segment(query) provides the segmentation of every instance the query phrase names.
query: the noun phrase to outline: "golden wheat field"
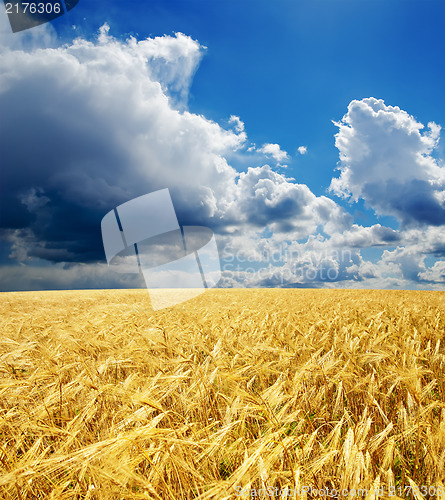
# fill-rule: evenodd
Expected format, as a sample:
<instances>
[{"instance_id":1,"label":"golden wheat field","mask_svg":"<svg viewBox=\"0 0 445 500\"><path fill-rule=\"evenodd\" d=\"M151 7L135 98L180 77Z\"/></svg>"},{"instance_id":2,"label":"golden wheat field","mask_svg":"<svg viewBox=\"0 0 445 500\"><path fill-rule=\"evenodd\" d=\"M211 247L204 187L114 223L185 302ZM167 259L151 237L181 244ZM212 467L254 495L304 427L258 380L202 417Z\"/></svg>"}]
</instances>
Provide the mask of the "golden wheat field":
<instances>
[{"instance_id":1,"label":"golden wheat field","mask_svg":"<svg viewBox=\"0 0 445 500\"><path fill-rule=\"evenodd\" d=\"M256 289L252 290L213 290L175 307L152 312L146 290L2 293L0 297L1 322L0 353L0 499L181 499L292 498L445 498L445 292Z\"/></svg>"}]
</instances>

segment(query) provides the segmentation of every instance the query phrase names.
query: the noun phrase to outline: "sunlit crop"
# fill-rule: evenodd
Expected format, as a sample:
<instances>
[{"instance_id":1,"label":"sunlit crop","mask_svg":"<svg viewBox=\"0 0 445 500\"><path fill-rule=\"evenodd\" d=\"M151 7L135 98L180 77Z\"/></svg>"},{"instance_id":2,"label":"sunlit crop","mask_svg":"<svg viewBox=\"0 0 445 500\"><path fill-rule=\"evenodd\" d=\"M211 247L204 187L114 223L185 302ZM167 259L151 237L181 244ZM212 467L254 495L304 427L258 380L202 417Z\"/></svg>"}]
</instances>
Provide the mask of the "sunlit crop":
<instances>
[{"instance_id":1,"label":"sunlit crop","mask_svg":"<svg viewBox=\"0 0 445 500\"><path fill-rule=\"evenodd\" d=\"M0 499L236 499L269 492L262 498L288 498L287 492L294 492L298 498L316 497L315 490L360 490L373 499L373 491L395 492L391 498L422 495L418 498L445 498L445 293L401 291L273 290L212 290L177 307L152 312L147 290L2 293L0 297L1 323L0 352ZM425 496L419 489L430 486Z\"/></svg>"}]
</instances>

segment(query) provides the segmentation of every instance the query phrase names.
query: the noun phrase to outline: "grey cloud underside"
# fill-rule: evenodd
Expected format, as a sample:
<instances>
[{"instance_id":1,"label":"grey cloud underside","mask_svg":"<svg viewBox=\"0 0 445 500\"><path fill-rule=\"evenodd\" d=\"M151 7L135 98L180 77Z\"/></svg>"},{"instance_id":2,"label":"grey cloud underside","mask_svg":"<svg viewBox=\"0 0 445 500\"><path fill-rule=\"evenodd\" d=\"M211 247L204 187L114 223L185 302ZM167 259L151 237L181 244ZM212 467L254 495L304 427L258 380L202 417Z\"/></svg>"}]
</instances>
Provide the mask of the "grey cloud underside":
<instances>
[{"instance_id":1,"label":"grey cloud underside","mask_svg":"<svg viewBox=\"0 0 445 500\"><path fill-rule=\"evenodd\" d=\"M185 96L201 55L200 45L184 35L141 41L118 42L107 35L107 30L103 28L98 42L93 43L80 40L69 46L50 51L42 50L33 53L6 51L2 54L0 85L0 112L9 118L0 124L0 146L6 167L2 172L4 214L1 220L2 228L8 232L9 241L20 246L30 259L36 257L54 262L69 261L87 262L103 260L103 249L99 232L101 217L115 206L145 193L169 187L181 225L209 225L216 229L232 224L242 231L245 225L260 227L275 223L275 230L283 232L295 231L306 237L317 225L312 208L318 201L307 186L294 184L267 166L252 168L240 177L226 160L227 155L243 146L245 134L240 126L236 133L178 107L177 98Z\"/></svg>"},{"instance_id":2,"label":"grey cloud underside","mask_svg":"<svg viewBox=\"0 0 445 500\"><path fill-rule=\"evenodd\" d=\"M61 260L80 261L103 260L103 249L100 234L100 221L106 211L131 198L166 186L171 171L172 161L162 159L162 149L152 147L161 124L156 117L156 107L164 105L164 113L172 113L158 84L146 77L144 95L151 94L155 101L146 110L145 116L138 116L136 102L126 110L126 99L121 96L122 89L109 83L104 85L95 80L102 77L111 80L119 70L109 71L105 68L97 75L89 75L88 62L81 62L61 48L57 54L21 55L16 63L12 58L13 53L3 54L2 64L9 70L9 78L3 78L4 88L0 95L0 114L9 118L0 122L0 145L3 165L8 167L1 170L2 200L2 229L16 231L11 237L22 239L28 250L29 257L37 257L56 262ZM138 157L137 147L146 140L144 159ZM128 79L127 100L134 100L132 84ZM171 137L164 137L166 150L176 131L172 130ZM34 203L27 203L34 190ZM169 175L162 175L161 164ZM103 86L109 95L102 95ZM45 201L39 207L38 198Z\"/></svg>"},{"instance_id":3,"label":"grey cloud underside","mask_svg":"<svg viewBox=\"0 0 445 500\"><path fill-rule=\"evenodd\" d=\"M394 215L405 228L420 226L439 226L445 224L445 167L442 160L437 160L433 154L438 145L440 134L440 127L433 122L429 123L427 129L407 113L396 106L388 106L381 100L370 98L350 103L347 113L338 124L339 131L336 137L336 145L340 152L340 177L332 180L331 190L336 194L354 199L362 198L368 206L381 215Z\"/></svg>"},{"instance_id":4,"label":"grey cloud underside","mask_svg":"<svg viewBox=\"0 0 445 500\"><path fill-rule=\"evenodd\" d=\"M368 204L371 206L379 205L381 211L387 213L396 215L404 226L408 227L413 224L430 225L436 226L445 225L445 206L434 196L435 191L427 181L415 179L402 183L393 179L384 184L377 182L369 182L364 185L364 190L366 191Z\"/></svg>"},{"instance_id":5,"label":"grey cloud underside","mask_svg":"<svg viewBox=\"0 0 445 500\"><path fill-rule=\"evenodd\" d=\"M445 222L443 190L445 176L442 164L430 156L438 141L438 126L432 126L429 133L420 133L422 126L404 112L371 98L352 102L335 138L340 154L340 177L331 181L334 194L364 200L376 213L397 216L403 230L398 231L377 224L368 228L353 224L353 217L330 197L314 195L309 187L287 177L265 164L238 173L230 165L231 154L241 154L248 145L243 123L236 117L229 118L235 129L226 129L202 116L187 112L187 98L191 81L203 54L203 47L183 34L144 40L117 41L103 27L96 41L78 40L64 47L32 51L3 47L0 53L0 115L9 119L0 121L0 148L2 152L0 236L9 249L10 260L27 265L0 269L4 289L14 287L81 287L136 286L139 278L116 276L106 268L100 228L102 217L116 206L152 191L169 188L180 225L210 227L217 233L220 252L229 247L239 257L255 251L258 266L268 262L258 256L263 248L274 250L291 247L299 254L278 264L269 274L223 273L223 284L230 286L314 286L362 283L401 286L408 281L440 283L442 269L440 265L427 269L422 262L426 255L444 256L445 244L441 227ZM277 144L266 144L256 154L267 163L284 161L287 157ZM364 261L359 250L370 246L388 249L378 264ZM172 248L158 240L156 250L160 258L170 258ZM38 261L43 267L30 267Z\"/></svg>"}]
</instances>

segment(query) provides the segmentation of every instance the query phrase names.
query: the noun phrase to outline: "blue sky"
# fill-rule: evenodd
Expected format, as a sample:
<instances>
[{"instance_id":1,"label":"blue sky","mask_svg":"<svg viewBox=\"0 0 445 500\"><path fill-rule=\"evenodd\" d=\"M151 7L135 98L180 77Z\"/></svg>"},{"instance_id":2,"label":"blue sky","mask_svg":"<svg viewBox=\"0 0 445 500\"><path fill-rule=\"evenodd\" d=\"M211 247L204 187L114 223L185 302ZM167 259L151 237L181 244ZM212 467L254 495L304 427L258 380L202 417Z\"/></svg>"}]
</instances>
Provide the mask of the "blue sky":
<instances>
[{"instance_id":1,"label":"blue sky","mask_svg":"<svg viewBox=\"0 0 445 500\"><path fill-rule=\"evenodd\" d=\"M280 0L273 2L247 0L81 1L70 13L48 24L16 35L9 32L4 12L1 26L3 79L0 83L0 107L3 137L2 150L8 150L4 163L0 289L73 288L142 286L140 280L118 277L104 265L100 236L100 218L115 205L159 188L170 187L180 220L213 227L223 255L235 254L235 263L252 253L250 270L227 266L220 286L317 286L444 289L445 269L445 175L442 127L445 123L444 79L445 32L443 28L445 6L441 0L338 0ZM278 250L286 256L267 273L257 272L272 264L264 255ZM29 156L11 138L21 134L35 145ZM137 90L152 85L150 100ZM134 75L134 85L115 84ZM145 57L148 65L142 72L137 57ZM126 41L131 35L138 48L133 50ZM46 146L54 150L51 157L40 149ZM17 88L29 96L21 101ZM98 131L110 134L110 144ZM76 50L76 37L85 47ZM323 277L330 268L332 280Z\"/></svg>"},{"instance_id":2,"label":"blue sky","mask_svg":"<svg viewBox=\"0 0 445 500\"><path fill-rule=\"evenodd\" d=\"M81 2L69 15L54 22L55 28L68 40L73 38L72 22L77 26L76 33L90 38L105 21L109 24L114 36L142 38L182 32L208 48L192 83L189 105L191 110L217 121L223 121L233 114L240 116L248 128L249 135L259 143L277 142L293 154L302 143L313 145L312 152L298 171L301 181L312 184L317 195L329 186L333 166L339 158L333 139L335 128L330 121L342 118L351 100L374 96L408 111L422 122L435 121L440 124L445 114L445 101L442 96L445 68L440 62L445 52L445 33L443 29L445 7L441 1L384 0L280 0L273 2L250 0L173 1L158 0L149 2L135 1L109 1L105 10L101 1ZM325 173L325 184L321 187L319 175Z\"/></svg>"},{"instance_id":3,"label":"blue sky","mask_svg":"<svg viewBox=\"0 0 445 500\"><path fill-rule=\"evenodd\" d=\"M404 109L424 123L431 121L442 124L445 113L443 94L445 67L442 63L445 49L445 33L443 29L445 6L442 1L384 0L280 0L276 2L252 0L195 0L173 1L158 0L154 1L109 2L106 12L101 1L80 3L70 15L80 34L91 36L104 21L109 23L114 36L135 36L139 38L182 32L208 48L192 83L189 105L191 110L221 123L233 114L241 117L251 138L259 144L267 142L278 143L295 158L290 166L300 182L308 183L316 195L323 194L329 185L333 167L339 159L333 138L336 130L331 121L342 118L351 100L373 96ZM307 144L311 153L303 159L295 154L301 144ZM68 37L73 35L67 26L68 32L55 26ZM61 18L59 24L66 24L67 18Z\"/></svg>"}]
</instances>

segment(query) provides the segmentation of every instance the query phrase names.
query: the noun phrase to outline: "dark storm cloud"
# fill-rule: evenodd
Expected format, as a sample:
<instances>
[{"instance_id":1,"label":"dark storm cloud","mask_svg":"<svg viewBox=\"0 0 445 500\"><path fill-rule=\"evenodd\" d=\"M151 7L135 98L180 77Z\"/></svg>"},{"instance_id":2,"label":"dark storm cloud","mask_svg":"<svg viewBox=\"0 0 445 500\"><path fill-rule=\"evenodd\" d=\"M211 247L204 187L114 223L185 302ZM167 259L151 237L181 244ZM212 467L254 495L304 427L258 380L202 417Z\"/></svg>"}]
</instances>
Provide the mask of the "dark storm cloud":
<instances>
[{"instance_id":1,"label":"dark storm cloud","mask_svg":"<svg viewBox=\"0 0 445 500\"><path fill-rule=\"evenodd\" d=\"M440 202L442 169L427 154L436 142L437 129L419 138L403 114L394 113L405 138L397 144L402 147L407 169L396 164L398 188L387 182L388 164L360 162L365 136L372 137L374 115L367 121L354 115L355 104L351 106L350 126L344 125L337 139L345 163L335 189L362 198L375 209L408 216L428 225L422 234L404 233L380 226L364 227L354 225L352 216L330 198L316 195L306 186L264 164L239 173L228 164L232 155L242 155L248 138L238 117L231 117L236 130L227 130L204 117L188 112L186 101L192 77L203 52L198 43L181 34L144 40L116 41L104 26L95 42L80 40L56 49L20 50L0 46L0 182L1 198L0 235L14 264L0 266L3 290L55 288L124 287L141 285L141 276L113 273L106 265L100 226L103 215L122 203L158 189L169 188L180 225L206 225L217 232L219 246L231 247L229 258L240 261L248 252L261 253L263 246L294 245L300 249L300 260L281 262L267 274L241 273L239 278L224 277L227 286L316 286L323 282L333 285L372 279L381 287L388 272L399 273L403 278L440 280L442 267L427 270L420 260L427 254L443 251L443 235L439 230L443 215L436 205ZM361 258L359 248L394 245L410 245L410 261L402 251L387 253L380 264L372 265ZM266 144L256 152L258 162L286 158L278 144ZM357 144L348 134L349 128L363 125L365 133ZM378 177L370 166L377 164L381 191L369 184ZM401 151L397 146L392 151L390 166L395 165ZM164 260L171 257L160 243L159 251ZM5 249L0 248L1 259L5 263ZM148 221L160 212L147 214ZM429 173L436 182L429 185Z\"/></svg>"},{"instance_id":2,"label":"dark storm cloud","mask_svg":"<svg viewBox=\"0 0 445 500\"><path fill-rule=\"evenodd\" d=\"M165 56L175 51L167 76L177 94L182 86L171 69L182 56L182 66L177 68L179 74L191 73L199 60L199 45L186 37L176 38L166 37L164 47L161 39L154 42L157 47L132 46L108 40L105 29L97 45L81 42L65 48L28 53L8 50L1 54L0 115L8 118L0 120L0 148L2 152L1 187L1 230L10 244L21 247L20 257L45 259L53 262L70 261L84 262L104 260L100 229L101 218L110 210L129 199L170 185L177 186L182 180L177 177L170 183L177 167L186 163L189 150L200 146L198 141L184 140L177 148L169 146L187 126L205 138L206 128L210 123L198 118L195 125L193 115L182 116L170 106L157 81L150 80L150 70L140 57L157 49ZM238 143L238 136L220 130L215 124L209 132L226 144L217 144L216 149L232 147ZM195 217L203 220L206 211L197 209ZM119 52L122 57L120 66L115 64ZM196 168L197 174L203 163L201 159ZM161 78L162 67L155 69ZM224 175L232 174L229 167ZM181 208L181 198L176 205Z\"/></svg>"},{"instance_id":3,"label":"dark storm cloud","mask_svg":"<svg viewBox=\"0 0 445 500\"><path fill-rule=\"evenodd\" d=\"M275 225L274 231L296 233L305 238L321 223L334 223L344 217L332 201L329 211L321 209L327 199L317 198L307 186L295 184L267 166L252 168L239 176L224 157L245 144L246 136L241 127L237 132L225 130L215 123L172 106L180 99L186 99L191 77L201 57L201 49L198 43L183 35L137 41L119 42L108 36L108 29L104 26L96 43L79 40L65 47L27 52L8 50L3 53L0 63L0 114L9 118L0 122L0 149L2 153L2 210L1 227L5 230L15 258L37 258L57 262L91 262L104 260L100 224L102 217L117 205L152 191L169 187L181 225L235 226L240 233L250 226ZM170 99L169 88L176 98Z\"/></svg>"}]
</instances>

